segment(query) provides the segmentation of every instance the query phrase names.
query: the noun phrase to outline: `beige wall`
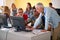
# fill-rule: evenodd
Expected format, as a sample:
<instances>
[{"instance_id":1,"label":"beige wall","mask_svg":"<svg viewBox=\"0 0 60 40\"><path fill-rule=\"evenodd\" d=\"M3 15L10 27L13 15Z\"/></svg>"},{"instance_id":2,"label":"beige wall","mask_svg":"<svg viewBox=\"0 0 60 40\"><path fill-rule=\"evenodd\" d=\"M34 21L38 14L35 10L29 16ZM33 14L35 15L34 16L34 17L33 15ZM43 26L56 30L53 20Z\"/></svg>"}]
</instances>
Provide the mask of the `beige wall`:
<instances>
[{"instance_id":1,"label":"beige wall","mask_svg":"<svg viewBox=\"0 0 60 40\"><path fill-rule=\"evenodd\" d=\"M51 2L52 2L54 7L56 8L60 8L60 3L59 5L60 1L60 0L4 0L4 5L6 5L10 7L11 7L11 4L14 3L16 4L17 8L23 8L25 11L26 5L26 3L29 2L33 5L32 6L39 2L41 2L45 5L43 6L48 6L48 3Z\"/></svg>"},{"instance_id":2,"label":"beige wall","mask_svg":"<svg viewBox=\"0 0 60 40\"><path fill-rule=\"evenodd\" d=\"M43 6L48 6L49 2L51 2L51 0L4 0L4 4L7 6L11 7L11 4L14 3L15 3L16 7L19 8L23 8L25 11L26 5L26 3L29 2L32 4L33 7L36 3L41 2L45 5Z\"/></svg>"},{"instance_id":3,"label":"beige wall","mask_svg":"<svg viewBox=\"0 0 60 40\"><path fill-rule=\"evenodd\" d=\"M54 7L57 8L59 8L60 10L60 0L53 0L50 2L52 2Z\"/></svg>"},{"instance_id":4,"label":"beige wall","mask_svg":"<svg viewBox=\"0 0 60 40\"><path fill-rule=\"evenodd\" d=\"M4 0L4 3L6 7L7 5L10 9L12 3L14 3L14 0Z\"/></svg>"},{"instance_id":5,"label":"beige wall","mask_svg":"<svg viewBox=\"0 0 60 40\"><path fill-rule=\"evenodd\" d=\"M26 3L29 2L32 4L33 7L36 3L41 2L45 5L43 6L48 6L49 2L51 2L51 0L15 0L14 4L15 3L18 9L19 8L23 8L25 11L26 5Z\"/></svg>"}]
</instances>

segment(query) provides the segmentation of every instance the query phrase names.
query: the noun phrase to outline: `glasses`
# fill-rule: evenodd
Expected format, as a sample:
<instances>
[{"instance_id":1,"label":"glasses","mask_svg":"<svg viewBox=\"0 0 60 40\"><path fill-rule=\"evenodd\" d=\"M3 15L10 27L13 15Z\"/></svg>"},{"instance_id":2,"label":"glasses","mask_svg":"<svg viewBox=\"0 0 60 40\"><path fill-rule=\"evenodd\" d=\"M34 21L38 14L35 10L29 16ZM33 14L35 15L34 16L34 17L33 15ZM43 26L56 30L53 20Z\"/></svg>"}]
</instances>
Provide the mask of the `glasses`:
<instances>
[{"instance_id":1,"label":"glasses","mask_svg":"<svg viewBox=\"0 0 60 40\"><path fill-rule=\"evenodd\" d=\"M17 12L20 13L24 13L22 12Z\"/></svg>"}]
</instances>

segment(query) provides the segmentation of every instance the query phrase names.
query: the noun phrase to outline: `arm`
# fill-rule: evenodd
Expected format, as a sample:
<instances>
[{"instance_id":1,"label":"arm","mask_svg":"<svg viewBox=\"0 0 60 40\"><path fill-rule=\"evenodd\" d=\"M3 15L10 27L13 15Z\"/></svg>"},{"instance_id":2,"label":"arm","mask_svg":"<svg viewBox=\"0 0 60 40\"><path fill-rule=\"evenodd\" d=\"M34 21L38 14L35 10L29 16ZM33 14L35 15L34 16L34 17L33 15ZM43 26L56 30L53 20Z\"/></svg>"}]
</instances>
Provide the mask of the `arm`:
<instances>
[{"instance_id":1,"label":"arm","mask_svg":"<svg viewBox=\"0 0 60 40\"><path fill-rule=\"evenodd\" d=\"M51 30L52 22L52 16L51 18L52 14L51 16L52 12L51 14L51 9L47 8L45 14L45 30Z\"/></svg>"},{"instance_id":2,"label":"arm","mask_svg":"<svg viewBox=\"0 0 60 40\"><path fill-rule=\"evenodd\" d=\"M41 17L42 13L41 12L38 18L37 18L34 24L33 28L35 28L39 25L41 21Z\"/></svg>"}]
</instances>

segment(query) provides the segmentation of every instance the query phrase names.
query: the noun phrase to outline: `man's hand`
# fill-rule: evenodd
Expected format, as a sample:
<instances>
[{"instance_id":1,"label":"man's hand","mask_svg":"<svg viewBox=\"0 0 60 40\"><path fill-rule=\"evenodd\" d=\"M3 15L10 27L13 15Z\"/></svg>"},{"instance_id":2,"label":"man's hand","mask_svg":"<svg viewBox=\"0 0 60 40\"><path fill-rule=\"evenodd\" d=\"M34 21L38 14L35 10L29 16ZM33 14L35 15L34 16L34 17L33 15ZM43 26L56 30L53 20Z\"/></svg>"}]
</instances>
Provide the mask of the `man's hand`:
<instances>
[{"instance_id":1,"label":"man's hand","mask_svg":"<svg viewBox=\"0 0 60 40\"><path fill-rule=\"evenodd\" d=\"M33 26L32 28L26 28L26 30L34 30Z\"/></svg>"},{"instance_id":2,"label":"man's hand","mask_svg":"<svg viewBox=\"0 0 60 40\"><path fill-rule=\"evenodd\" d=\"M47 30L41 30L41 32L47 32Z\"/></svg>"},{"instance_id":3,"label":"man's hand","mask_svg":"<svg viewBox=\"0 0 60 40\"><path fill-rule=\"evenodd\" d=\"M52 27L49 23L48 30L49 31L51 31L51 27Z\"/></svg>"}]
</instances>

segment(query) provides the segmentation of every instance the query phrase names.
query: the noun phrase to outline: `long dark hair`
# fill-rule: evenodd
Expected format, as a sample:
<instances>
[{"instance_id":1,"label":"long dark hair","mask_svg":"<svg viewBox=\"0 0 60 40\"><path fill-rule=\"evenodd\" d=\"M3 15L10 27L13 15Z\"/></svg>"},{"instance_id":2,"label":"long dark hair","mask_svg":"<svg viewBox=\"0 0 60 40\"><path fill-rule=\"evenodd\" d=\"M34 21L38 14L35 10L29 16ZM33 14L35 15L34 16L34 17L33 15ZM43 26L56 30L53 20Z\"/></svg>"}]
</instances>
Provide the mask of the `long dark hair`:
<instances>
[{"instance_id":1,"label":"long dark hair","mask_svg":"<svg viewBox=\"0 0 60 40\"><path fill-rule=\"evenodd\" d=\"M15 7L16 9L16 6L13 2L11 6L13 10ZM14 6L14 7L13 8L13 6Z\"/></svg>"},{"instance_id":2,"label":"long dark hair","mask_svg":"<svg viewBox=\"0 0 60 40\"><path fill-rule=\"evenodd\" d=\"M30 11L32 7L31 5L32 4L28 2L27 4L30 6Z\"/></svg>"},{"instance_id":3,"label":"long dark hair","mask_svg":"<svg viewBox=\"0 0 60 40\"><path fill-rule=\"evenodd\" d=\"M8 6L4 6L4 12L7 12L9 15L10 11L10 10Z\"/></svg>"}]
</instances>

